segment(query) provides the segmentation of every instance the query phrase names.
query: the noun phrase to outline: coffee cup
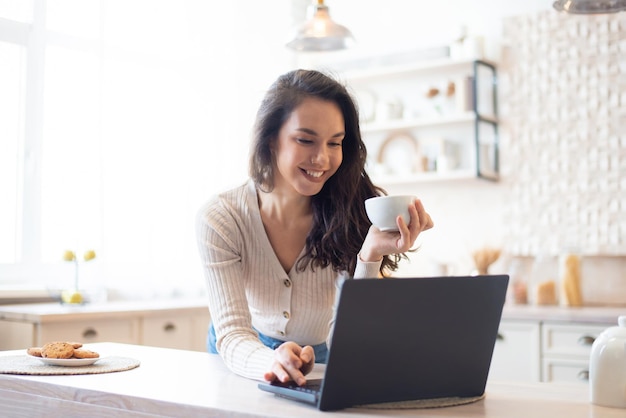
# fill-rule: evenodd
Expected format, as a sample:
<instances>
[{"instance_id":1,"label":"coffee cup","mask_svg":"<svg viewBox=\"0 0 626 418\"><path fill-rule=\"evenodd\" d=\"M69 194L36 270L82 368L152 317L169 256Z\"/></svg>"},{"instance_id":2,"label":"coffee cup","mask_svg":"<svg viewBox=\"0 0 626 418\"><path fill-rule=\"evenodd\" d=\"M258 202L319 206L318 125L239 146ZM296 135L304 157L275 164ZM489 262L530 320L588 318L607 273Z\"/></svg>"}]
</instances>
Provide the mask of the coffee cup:
<instances>
[{"instance_id":1,"label":"coffee cup","mask_svg":"<svg viewBox=\"0 0 626 418\"><path fill-rule=\"evenodd\" d=\"M398 227L396 221L397 216L401 215L407 226L410 221L409 207L417 197L406 195L391 195L389 196L379 196L370 198L365 200L365 206L366 212L372 224L382 231L397 231Z\"/></svg>"}]
</instances>

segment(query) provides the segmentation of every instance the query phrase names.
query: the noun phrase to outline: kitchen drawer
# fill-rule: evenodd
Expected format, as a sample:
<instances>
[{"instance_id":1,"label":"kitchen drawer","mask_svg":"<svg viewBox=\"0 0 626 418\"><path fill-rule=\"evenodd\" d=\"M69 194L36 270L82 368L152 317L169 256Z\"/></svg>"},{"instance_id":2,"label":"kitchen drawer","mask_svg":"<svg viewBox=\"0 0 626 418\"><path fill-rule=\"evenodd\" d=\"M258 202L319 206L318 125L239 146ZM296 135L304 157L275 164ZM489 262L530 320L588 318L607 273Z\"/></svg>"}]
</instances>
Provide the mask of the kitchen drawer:
<instances>
[{"instance_id":1,"label":"kitchen drawer","mask_svg":"<svg viewBox=\"0 0 626 418\"><path fill-rule=\"evenodd\" d=\"M544 356L557 355L573 356L585 359L588 361L592 345L599 334L611 325L566 324L544 323L542 327L542 352Z\"/></svg>"},{"instance_id":2,"label":"kitchen drawer","mask_svg":"<svg viewBox=\"0 0 626 418\"><path fill-rule=\"evenodd\" d=\"M142 340L141 344L145 345L189 350L198 351L206 351L206 342L207 332L210 320L207 308L198 314L182 315L152 316L143 318Z\"/></svg>"},{"instance_id":3,"label":"kitchen drawer","mask_svg":"<svg viewBox=\"0 0 626 418\"><path fill-rule=\"evenodd\" d=\"M140 320L137 318L131 318L127 319L111 319L80 321L68 321L56 323L49 323L37 326L38 330L35 336L34 345L41 345L51 341L76 341L84 344L98 342L113 342L135 344L139 343Z\"/></svg>"},{"instance_id":4,"label":"kitchen drawer","mask_svg":"<svg viewBox=\"0 0 626 418\"><path fill-rule=\"evenodd\" d=\"M579 360L556 358L544 358L543 363L543 381L548 382L557 382L580 383L587 384L589 379L589 359L583 359Z\"/></svg>"},{"instance_id":5,"label":"kitchen drawer","mask_svg":"<svg viewBox=\"0 0 626 418\"><path fill-rule=\"evenodd\" d=\"M166 316L168 317L152 317L143 319L142 340L143 345L155 346L168 348L189 349L192 335L192 326L190 318L186 317Z\"/></svg>"}]
</instances>

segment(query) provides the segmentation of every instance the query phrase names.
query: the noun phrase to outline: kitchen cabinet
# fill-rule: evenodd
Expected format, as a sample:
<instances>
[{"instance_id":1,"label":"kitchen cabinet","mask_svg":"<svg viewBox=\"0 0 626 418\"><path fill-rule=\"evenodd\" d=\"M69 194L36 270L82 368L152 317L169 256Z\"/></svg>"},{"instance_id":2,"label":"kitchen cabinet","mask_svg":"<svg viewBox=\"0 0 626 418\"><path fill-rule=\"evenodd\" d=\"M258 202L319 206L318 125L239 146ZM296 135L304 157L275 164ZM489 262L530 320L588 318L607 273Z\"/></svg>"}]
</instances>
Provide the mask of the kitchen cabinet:
<instances>
[{"instance_id":1,"label":"kitchen cabinet","mask_svg":"<svg viewBox=\"0 0 626 418\"><path fill-rule=\"evenodd\" d=\"M540 323L535 321L510 321L501 321L495 346L489 376L489 380L502 380L536 382L540 380Z\"/></svg>"},{"instance_id":2,"label":"kitchen cabinet","mask_svg":"<svg viewBox=\"0 0 626 418\"><path fill-rule=\"evenodd\" d=\"M588 379L590 350L594 340L607 326L570 323L566 324L537 321L525 321L503 320L500 325L498 336L494 349L489 377L490 380L503 380L537 382L573 382L586 383Z\"/></svg>"},{"instance_id":3,"label":"kitchen cabinet","mask_svg":"<svg viewBox=\"0 0 626 418\"><path fill-rule=\"evenodd\" d=\"M624 314L624 307L584 307L572 309L555 306L505 305L494 350L489 377L491 381L500 381L561 382L586 385L588 381L590 353L594 341L604 330L615 325L619 316Z\"/></svg>"},{"instance_id":4,"label":"kitchen cabinet","mask_svg":"<svg viewBox=\"0 0 626 418\"><path fill-rule=\"evenodd\" d=\"M98 342L116 342L201 351L206 351L206 337L210 319L208 308L202 301L193 302L185 301L142 301L132 302L107 303L79 306L65 306L58 304L33 304L0 306L0 350L18 349L34 346L40 346L47 342L60 340L67 341L78 341L86 344Z\"/></svg>"},{"instance_id":5,"label":"kitchen cabinet","mask_svg":"<svg viewBox=\"0 0 626 418\"><path fill-rule=\"evenodd\" d=\"M421 181L461 179L478 177L497 181L499 177L499 146L497 93L497 77L495 64L481 60L455 60L447 58L411 64L382 66L368 70L353 70L345 72L345 81L356 97L361 119L361 131L369 153L368 171L375 182L385 185Z\"/></svg>"},{"instance_id":6,"label":"kitchen cabinet","mask_svg":"<svg viewBox=\"0 0 626 418\"><path fill-rule=\"evenodd\" d=\"M570 323L571 324L551 323L542 323L542 381L551 382L559 381L588 383L589 374L589 361L592 344L602 331L613 325L594 325Z\"/></svg>"}]
</instances>

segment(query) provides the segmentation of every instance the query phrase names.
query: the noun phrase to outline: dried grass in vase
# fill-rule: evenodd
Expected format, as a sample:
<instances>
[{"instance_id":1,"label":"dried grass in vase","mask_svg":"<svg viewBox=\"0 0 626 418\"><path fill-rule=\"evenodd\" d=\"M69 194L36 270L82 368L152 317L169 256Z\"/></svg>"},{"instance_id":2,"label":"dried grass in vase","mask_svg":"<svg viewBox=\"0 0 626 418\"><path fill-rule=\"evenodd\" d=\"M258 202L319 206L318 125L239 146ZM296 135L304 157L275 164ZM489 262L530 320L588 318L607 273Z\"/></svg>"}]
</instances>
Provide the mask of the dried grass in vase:
<instances>
[{"instance_id":1,"label":"dried grass in vase","mask_svg":"<svg viewBox=\"0 0 626 418\"><path fill-rule=\"evenodd\" d=\"M500 257L501 251L500 249L490 248L483 248L473 252L472 255L476 269L479 275L484 275L488 274L489 267Z\"/></svg>"}]
</instances>

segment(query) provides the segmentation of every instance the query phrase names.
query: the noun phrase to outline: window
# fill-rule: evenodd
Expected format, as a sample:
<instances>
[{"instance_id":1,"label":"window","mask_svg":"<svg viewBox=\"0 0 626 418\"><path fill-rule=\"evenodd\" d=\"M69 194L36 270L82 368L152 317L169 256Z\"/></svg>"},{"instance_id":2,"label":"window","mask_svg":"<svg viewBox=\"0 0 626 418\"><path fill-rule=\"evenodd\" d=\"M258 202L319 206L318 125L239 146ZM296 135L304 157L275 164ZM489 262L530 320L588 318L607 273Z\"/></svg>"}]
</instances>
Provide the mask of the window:
<instances>
[{"instance_id":1,"label":"window","mask_svg":"<svg viewBox=\"0 0 626 418\"><path fill-rule=\"evenodd\" d=\"M0 114L4 116L0 120L0 170L0 194L2 202L0 206L0 263L13 263L17 257L17 225L20 219L19 212L21 204L19 195L22 189L17 187L22 179L20 174L22 158L21 154L23 137L20 128L20 122L24 116L17 105L23 102L20 93L22 89L22 79L24 64L24 46L0 41L0 67Z\"/></svg>"},{"instance_id":2,"label":"window","mask_svg":"<svg viewBox=\"0 0 626 418\"><path fill-rule=\"evenodd\" d=\"M28 284L60 289L72 283L71 269L60 260L66 248L80 253L94 248L98 259L82 268L81 279L88 286L143 289L144 293L173 288L203 286L195 240L194 219L198 207L213 194L246 180L249 133L261 95L277 75L288 70L289 55L284 51L283 40L290 27L289 8L279 1L273 9L264 3L251 1L214 3L192 0L75 0L33 1L12 0L0 2L0 160L0 286ZM277 23L267 26L268 18Z\"/></svg>"}]
</instances>

